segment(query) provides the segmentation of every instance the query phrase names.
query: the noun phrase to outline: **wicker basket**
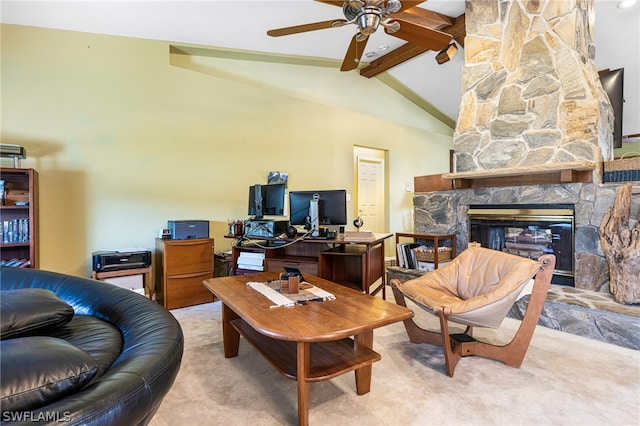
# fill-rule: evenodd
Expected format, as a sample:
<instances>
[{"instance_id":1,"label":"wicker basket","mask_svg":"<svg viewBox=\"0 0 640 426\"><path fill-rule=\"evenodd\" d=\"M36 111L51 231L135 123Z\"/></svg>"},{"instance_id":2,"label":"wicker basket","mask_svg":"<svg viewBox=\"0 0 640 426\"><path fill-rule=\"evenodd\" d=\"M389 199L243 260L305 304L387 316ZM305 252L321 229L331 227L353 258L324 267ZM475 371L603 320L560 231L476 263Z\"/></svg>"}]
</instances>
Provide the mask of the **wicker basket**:
<instances>
[{"instance_id":1,"label":"wicker basket","mask_svg":"<svg viewBox=\"0 0 640 426\"><path fill-rule=\"evenodd\" d=\"M635 157L625 158L621 158L604 162L604 172L612 171L631 170L636 170L640 169L640 155Z\"/></svg>"},{"instance_id":2,"label":"wicker basket","mask_svg":"<svg viewBox=\"0 0 640 426\"><path fill-rule=\"evenodd\" d=\"M640 156L629 158L622 158L615 160L604 162L603 182L617 182L640 181Z\"/></svg>"},{"instance_id":3,"label":"wicker basket","mask_svg":"<svg viewBox=\"0 0 640 426\"><path fill-rule=\"evenodd\" d=\"M413 250L418 261L433 262L435 261L435 257L434 253L435 253L433 249L426 250L417 248ZM447 261L451 259L451 248L440 248L437 253L438 253L438 262L443 262Z\"/></svg>"}]
</instances>

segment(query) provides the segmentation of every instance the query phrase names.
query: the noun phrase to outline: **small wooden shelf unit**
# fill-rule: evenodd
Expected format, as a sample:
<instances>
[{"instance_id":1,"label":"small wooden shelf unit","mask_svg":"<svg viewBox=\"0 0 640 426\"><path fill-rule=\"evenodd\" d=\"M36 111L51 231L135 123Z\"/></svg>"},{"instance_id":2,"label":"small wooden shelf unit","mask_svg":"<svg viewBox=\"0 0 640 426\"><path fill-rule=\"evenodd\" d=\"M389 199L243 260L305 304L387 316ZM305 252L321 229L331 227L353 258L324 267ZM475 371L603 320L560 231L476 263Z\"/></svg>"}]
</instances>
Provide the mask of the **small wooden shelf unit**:
<instances>
[{"instance_id":1,"label":"small wooden shelf unit","mask_svg":"<svg viewBox=\"0 0 640 426\"><path fill-rule=\"evenodd\" d=\"M93 271L92 275L92 279L101 280L112 278L140 275L143 275L143 287L147 296L151 300L153 300L154 294L154 282L152 276L152 266L148 266L150 267L129 269L113 271L107 271L101 272Z\"/></svg>"},{"instance_id":2,"label":"small wooden shelf unit","mask_svg":"<svg viewBox=\"0 0 640 426\"><path fill-rule=\"evenodd\" d=\"M414 243L420 240L429 241L433 241L434 249L437 252L441 242L446 240L450 240L452 249L451 258L452 259L457 256L456 245L456 234L433 234L411 233L396 233L395 236L396 247L402 238L407 238L412 239ZM437 254L434 258L434 269L437 269L439 265ZM396 265L399 265L399 260L396 250Z\"/></svg>"},{"instance_id":3,"label":"small wooden shelf unit","mask_svg":"<svg viewBox=\"0 0 640 426\"><path fill-rule=\"evenodd\" d=\"M381 360L381 355L371 349L363 347L357 347L351 337L339 340L314 343L310 356L308 373L305 379L308 383L328 380L350 371L355 370ZM290 379L297 380L297 342L273 339L260 333L252 328L241 318L230 321L233 326L264 358L268 360L276 370Z\"/></svg>"}]
</instances>

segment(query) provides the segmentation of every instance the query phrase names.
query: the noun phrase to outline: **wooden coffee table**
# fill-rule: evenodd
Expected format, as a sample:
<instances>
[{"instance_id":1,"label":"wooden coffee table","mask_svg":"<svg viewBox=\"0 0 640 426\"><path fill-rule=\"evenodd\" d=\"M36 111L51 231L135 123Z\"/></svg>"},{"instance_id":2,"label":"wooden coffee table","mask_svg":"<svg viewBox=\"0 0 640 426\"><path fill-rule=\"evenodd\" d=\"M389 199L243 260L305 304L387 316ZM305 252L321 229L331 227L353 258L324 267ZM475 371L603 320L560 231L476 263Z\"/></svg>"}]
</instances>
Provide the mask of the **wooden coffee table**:
<instances>
[{"instance_id":1,"label":"wooden coffee table","mask_svg":"<svg viewBox=\"0 0 640 426\"><path fill-rule=\"evenodd\" d=\"M371 383L372 363L382 358L373 348L373 329L411 318L414 313L409 309L314 276L305 276L306 281L335 295L337 299L287 307L270 308L273 304L269 299L245 284L251 281L263 282L278 278L279 272L266 272L257 274L222 277L205 280L203 285L222 301L222 319L224 354L227 359L238 355L240 335L242 336L266 358L278 372L298 382L298 424L307 426L309 414L309 383L326 380L354 370L357 395L369 393Z\"/></svg>"}]
</instances>

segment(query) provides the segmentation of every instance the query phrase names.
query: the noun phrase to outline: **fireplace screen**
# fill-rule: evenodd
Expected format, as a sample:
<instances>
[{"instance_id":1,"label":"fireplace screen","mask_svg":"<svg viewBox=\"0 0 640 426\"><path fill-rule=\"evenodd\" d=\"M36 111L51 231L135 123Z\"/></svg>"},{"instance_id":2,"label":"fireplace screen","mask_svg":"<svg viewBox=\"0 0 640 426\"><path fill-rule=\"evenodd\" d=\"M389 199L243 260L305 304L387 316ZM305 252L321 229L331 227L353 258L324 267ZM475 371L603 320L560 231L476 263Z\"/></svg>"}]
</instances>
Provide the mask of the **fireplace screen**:
<instances>
[{"instance_id":1,"label":"fireplace screen","mask_svg":"<svg viewBox=\"0 0 640 426\"><path fill-rule=\"evenodd\" d=\"M532 205L470 205L468 211L470 236L469 241L478 242L484 247L510 253L524 257L536 259L542 254L549 253L556 255L556 265L553 282L558 284L573 285L574 205L556 204Z\"/></svg>"}]
</instances>

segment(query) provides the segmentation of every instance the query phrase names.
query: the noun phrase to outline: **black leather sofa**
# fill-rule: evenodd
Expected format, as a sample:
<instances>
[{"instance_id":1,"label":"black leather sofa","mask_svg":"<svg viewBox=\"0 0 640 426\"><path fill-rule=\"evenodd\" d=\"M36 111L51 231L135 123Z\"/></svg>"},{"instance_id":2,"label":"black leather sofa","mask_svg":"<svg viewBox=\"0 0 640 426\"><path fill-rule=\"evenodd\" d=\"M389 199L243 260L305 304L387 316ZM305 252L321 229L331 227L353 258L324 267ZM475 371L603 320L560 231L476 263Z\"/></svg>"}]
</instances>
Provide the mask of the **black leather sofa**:
<instances>
[{"instance_id":1,"label":"black leather sofa","mask_svg":"<svg viewBox=\"0 0 640 426\"><path fill-rule=\"evenodd\" d=\"M17 335L2 334L2 350L2 424L54 424L62 422L71 425L143 425L149 422L172 385L180 367L184 344L182 330L173 316L159 305L141 295L114 285L89 279L33 269L1 268L0 273L3 330L9 327L7 323L15 320L15 315L9 316L8 310L18 308L27 299L28 315L33 317L38 309L39 293L45 293L71 306L61 310L63 315L72 314L64 322L42 329L22 331ZM56 375L48 370L56 366L55 350L48 349L51 342L79 352L92 367L90 380L78 388L59 386L36 396L35 406L33 400L23 407L22 393L16 392L9 398L6 388L12 379L17 386L36 380L33 375ZM33 297L23 297L10 305L11 297L29 292L38 293ZM28 350L34 342L45 345L43 350ZM55 296L41 290L17 290L26 288L51 290ZM78 385L77 376L64 384ZM17 355L11 356L13 349L17 349Z\"/></svg>"}]
</instances>

